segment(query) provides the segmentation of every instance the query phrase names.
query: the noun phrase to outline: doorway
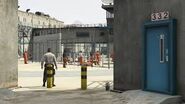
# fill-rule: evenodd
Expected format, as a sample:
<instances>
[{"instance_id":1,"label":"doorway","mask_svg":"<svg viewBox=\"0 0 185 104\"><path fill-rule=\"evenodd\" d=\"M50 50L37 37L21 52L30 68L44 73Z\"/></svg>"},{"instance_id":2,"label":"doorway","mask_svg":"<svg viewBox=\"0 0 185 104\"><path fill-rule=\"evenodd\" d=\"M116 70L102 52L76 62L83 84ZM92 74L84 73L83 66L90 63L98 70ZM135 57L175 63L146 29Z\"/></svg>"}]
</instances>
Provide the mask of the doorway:
<instances>
[{"instance_id":1,"label":"doorway","mask_svg":"<svg viewBox=\"0 0 185 104\"><path fill-rule=\"evenodd\" d=\"M176 21L174 20L164 20L162 21L158 21L146 22L144 25L144 70L143 77L143 89L145 90L163 93L168 94L172 94L172 95L176 93L176 78L175 74L176 68L175 64L176 62L176 49L175 42L176 44L175 35L175 27Z\"/></svg>"}]
</instances>

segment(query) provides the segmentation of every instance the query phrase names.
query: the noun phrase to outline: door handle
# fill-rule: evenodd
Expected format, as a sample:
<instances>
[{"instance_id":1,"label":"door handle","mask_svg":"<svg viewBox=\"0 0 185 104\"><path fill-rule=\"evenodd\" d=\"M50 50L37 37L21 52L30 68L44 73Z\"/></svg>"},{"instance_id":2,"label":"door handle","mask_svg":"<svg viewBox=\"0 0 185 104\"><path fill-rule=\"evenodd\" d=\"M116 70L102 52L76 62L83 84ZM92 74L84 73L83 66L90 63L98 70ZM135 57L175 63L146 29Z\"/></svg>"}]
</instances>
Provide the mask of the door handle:
<instances>
[{"instance_id":1,"label":"door handle","mask_svg":"<svg viewBox=\"0 0 185 104\"><path fill-rule=\"evenodd\" d=\"M165 39L164 38L164 34L161 34L160 37L159 44L160 50L159 48L160 52L160 63L164 63L165 61L165 60L164 53L165 55L164 51L165 47L164 46L165 41L164 43Z\"/></svg>"}]
</instances>

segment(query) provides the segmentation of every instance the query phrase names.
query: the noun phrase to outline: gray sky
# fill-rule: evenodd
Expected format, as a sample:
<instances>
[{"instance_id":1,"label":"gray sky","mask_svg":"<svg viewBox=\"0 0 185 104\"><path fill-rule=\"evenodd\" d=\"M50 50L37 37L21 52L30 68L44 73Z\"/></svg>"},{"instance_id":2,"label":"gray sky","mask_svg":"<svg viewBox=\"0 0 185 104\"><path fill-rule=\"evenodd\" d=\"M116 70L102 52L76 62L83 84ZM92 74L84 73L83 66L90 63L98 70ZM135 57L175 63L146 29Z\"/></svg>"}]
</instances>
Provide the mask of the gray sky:
<instances>
[{"instance_id":1,"label":"gray sky","mask_svg":"<svg viewBox=\"0 0 185 104\"><path fill-rule=\"evenodd\" d=\"M82 23L86 24L90 23L105 23L106 21L105 16L106 18L105 10L102 9L101 6L102 5L101 0L19 0L19 6L20 6L19 10L23 10L24 12L27 8L31 9L31 12L40 11L50 15L51 16L63 21L64 21L65 24L70 24L79 21Z\"/></svg>"}]
</instances>

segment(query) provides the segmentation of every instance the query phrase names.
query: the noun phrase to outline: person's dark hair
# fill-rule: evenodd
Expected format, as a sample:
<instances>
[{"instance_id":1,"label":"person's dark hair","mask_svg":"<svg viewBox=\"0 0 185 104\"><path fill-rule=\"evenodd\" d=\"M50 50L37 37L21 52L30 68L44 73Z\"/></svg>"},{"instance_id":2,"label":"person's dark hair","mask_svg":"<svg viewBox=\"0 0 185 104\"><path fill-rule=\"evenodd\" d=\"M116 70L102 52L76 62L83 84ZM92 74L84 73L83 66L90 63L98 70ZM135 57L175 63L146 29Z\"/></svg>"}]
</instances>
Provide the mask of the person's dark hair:
<instances>
[{"instance_id":1,"label":"person's dark hair","mask_svg":"<svg viewBox=\"0 0 185 104\"><path fill-rule=\"evenodd\" d=\"M51 52L51 48L48 48L47 52Z\"/></svg>"}]
</instances>

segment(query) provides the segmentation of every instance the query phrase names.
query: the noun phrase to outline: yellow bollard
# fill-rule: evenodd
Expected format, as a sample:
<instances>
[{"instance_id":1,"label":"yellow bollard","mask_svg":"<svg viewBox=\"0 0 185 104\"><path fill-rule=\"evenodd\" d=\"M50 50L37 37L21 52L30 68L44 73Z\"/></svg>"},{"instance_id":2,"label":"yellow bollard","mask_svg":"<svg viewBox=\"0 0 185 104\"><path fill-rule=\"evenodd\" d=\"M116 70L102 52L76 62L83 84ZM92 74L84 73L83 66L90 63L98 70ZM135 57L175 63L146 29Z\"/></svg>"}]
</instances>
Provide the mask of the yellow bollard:
<instances>
[{"instance_id":1,"label":"yellow bollard","mask_svg":"<svg viewBox=\"0 0 185 104\"><path fill-rule=\"evenodd\" d=\"M82 65L81 68L81 88L82 90L86 90L87 88L87 66L86 65Z\"/></svg>"},{"instance_id":2,"label":"yellow bollard","mask_svg":"<svg viewBox=\"0 0 185 104\"><path fill-rule=\"evenodd\" d=\"M47 88L52 88L53 86L53 81L51 80L53 80L52 76L53 78L53 66L50 64L48 64L47 67Z\"/></svg>"}]
</instances>

